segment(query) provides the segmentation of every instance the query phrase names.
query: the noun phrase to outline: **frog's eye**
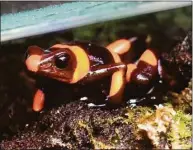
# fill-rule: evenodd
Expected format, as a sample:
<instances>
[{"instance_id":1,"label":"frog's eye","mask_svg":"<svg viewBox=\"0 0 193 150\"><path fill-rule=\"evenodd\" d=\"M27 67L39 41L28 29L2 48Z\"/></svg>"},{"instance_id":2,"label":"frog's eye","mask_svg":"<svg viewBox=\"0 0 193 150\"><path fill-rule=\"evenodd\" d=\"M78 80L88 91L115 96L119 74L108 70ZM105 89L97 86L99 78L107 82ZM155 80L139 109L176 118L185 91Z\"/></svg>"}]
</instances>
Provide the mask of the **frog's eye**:
<instances>
[{"instance_id":1,"label":"frog's eye","mask_svg":"<svg viewBox=\"0 0 193 150\"><path fill-rule=\"evenodd\" d=\"M63 69L67 67L69 63L70 57L71 56L67 53L63 52L64 53L60 53L55 56L55 66L60 69Z\"/></svg>"}]
</instances>

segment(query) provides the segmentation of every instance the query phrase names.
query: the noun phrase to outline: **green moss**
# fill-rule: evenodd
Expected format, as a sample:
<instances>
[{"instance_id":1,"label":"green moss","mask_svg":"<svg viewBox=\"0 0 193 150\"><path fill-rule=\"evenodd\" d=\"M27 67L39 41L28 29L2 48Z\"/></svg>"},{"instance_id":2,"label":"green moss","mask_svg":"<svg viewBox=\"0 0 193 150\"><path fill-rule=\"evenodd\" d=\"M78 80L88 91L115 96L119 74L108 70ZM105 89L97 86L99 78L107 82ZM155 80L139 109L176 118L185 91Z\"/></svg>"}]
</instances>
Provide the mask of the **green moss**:
<instances>
[{"instance_id":1,"label":"green moss","mask_svg":"<svg viewBox=\"0 0 193 150\"><path fill-rule=\"evenodd\" d=\"M166 104L157 106L155 111L150 110L151 113L148 113L143 116L140 117L142 118L138 120L138 123L139 131L142 130L146 132L148 136L148 137L152 142L152 143L155 147L156 148L167 148L171 147L173 149L179 148L177 149L191 148L191 132L192 134L191 123L192 119L190 114L187 114L181 110L179 110L175 111L170 103L166 103ZM162 143L162 139L168 143L168 144L163 147Z\"/></svg>"},{"instance_id":2,"label":"green moss","mask_svg":"<svg viewBox=\"0 0 193 150\"><path fill-rule=\"evenodd\" d=\"M179 134L181 139L188 138L192 137L191 136L191 132L186 132L191 130L191 124L192 120L191 115L185 114L181 111L178 111L174 118L175 122L179 122L178 126L179 128Z\"/></svg>"},{"instance_id":3,"label":"green moss","mask_svg":"<svg viewBox=\"0 0 193 150\"><path fill-rule=\"evenodd\" d=\"M184 149L191 148L191 143L192 129L191 127L192 119L191 115L185 113L181 111L177 111L177 112L173 119L174 119L174 123L171 125L170 132L167 133L167 137L169 142L171 142L171 146L172 144L174 148L178 148L177 147Z\"/></svg>"}]
</instances>

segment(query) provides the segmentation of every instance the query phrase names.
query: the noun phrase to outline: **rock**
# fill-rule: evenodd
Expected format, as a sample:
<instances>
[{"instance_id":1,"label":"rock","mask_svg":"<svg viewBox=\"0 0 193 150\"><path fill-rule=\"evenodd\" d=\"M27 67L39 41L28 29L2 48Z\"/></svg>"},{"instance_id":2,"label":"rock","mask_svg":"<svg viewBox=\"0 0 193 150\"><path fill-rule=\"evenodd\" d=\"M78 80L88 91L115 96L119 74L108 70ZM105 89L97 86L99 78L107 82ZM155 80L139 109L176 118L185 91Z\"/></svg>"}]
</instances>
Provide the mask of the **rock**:
<instances>
[{"instance_id":1,"label":"rock","mask_svg":"<svg viewBox=\"0 0 193 150\"><path fill-rule=\"evenodd\" d=\"M187 34L187 36L180 42L169 52L163 53L161 57L161 61L164 67L164 69L170 81L169 81L171 86L173 86L177 91L181 91L184 88L188 86L188 83L192 77L192 33L190 30Z\"/></svg>"}]
</instances>

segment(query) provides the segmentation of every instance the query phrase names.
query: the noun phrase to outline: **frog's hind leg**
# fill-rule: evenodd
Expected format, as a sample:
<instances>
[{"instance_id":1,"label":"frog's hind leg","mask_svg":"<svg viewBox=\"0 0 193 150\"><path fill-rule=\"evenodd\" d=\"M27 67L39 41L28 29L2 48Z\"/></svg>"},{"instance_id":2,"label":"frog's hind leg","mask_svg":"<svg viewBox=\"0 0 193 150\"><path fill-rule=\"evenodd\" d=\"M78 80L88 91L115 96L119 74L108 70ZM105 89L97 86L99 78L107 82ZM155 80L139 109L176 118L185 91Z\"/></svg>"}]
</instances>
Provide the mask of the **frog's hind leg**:
<instances>
[{"instance_id":1,"label":"frog's hind leg","mask_svg":"<svg viewBox=\"0 0 193 150\"><path fill-rule=\"evenodd\" d=\"M132 64L127 64L127 68L126 77L127 82L130 82L132 79L132 82L136 82L136 84L148 85L154 78L155 80L155 78L158 73L158 59L157 55L152 51L153 50L147 49L141 56L137 62L137 63Z\"/></svg>"},{"instance_id":2,"label":"frog's hind leg","mask_svg":"<svg viewBox=\"0 0 193 150\"><path fill-rule=\"evenodd\" d=\"M132 42L136 41L138 39L135 37L133 37L129 39L120 39L112 43L105 47L108 49L108 50L119 55L122 55L126 53L130 50Z\"/></svg>"},{"instance_id":3,"label":"frog's hind leg","mask_svg":"<svg viewBox=\"0 0 193 150\"><path fill-rule=\"evenodd\" d=\"M151 101L155 101L154 98L154 96L150 96L151 91L155 88L153 88L157 83L159 78L158 77L158 58L156 54L152 50L148 49L141 55L141 56L137 62L138 63L132 64L127 64L126 79L128 86L129 87L126 92L130 92L130 95L132 95L132 97L136 97L135 99L131 99L127 102L129 102L129 104L134 105L137 103L142 103L142 101L146 101L148 99ZM143 98L139 98L142 96L143 96Z\"/></svg>"}]
</instances>

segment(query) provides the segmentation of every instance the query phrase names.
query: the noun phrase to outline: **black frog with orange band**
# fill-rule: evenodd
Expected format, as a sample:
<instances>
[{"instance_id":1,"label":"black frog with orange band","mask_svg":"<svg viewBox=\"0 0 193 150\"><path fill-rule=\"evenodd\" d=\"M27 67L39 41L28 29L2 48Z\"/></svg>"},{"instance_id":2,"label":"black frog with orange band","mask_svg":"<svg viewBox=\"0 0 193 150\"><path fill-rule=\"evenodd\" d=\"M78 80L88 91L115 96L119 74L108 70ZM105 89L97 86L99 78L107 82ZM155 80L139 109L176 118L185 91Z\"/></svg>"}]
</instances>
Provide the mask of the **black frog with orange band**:
<instances>
[{"instance_id":1,"label":"black frog with orange band","mask_svg":"<svg viewBox=\"0 0 193 150\"><path fill-rule=\"evenodd\" d=\"M129 52L130 48L132 44L137 38L133 38L129 40L125 39L121 39L114 42L107 46L106 48L89 42L73 42L62 44L57 44L48 49L46 54L44 50L36 46L30 46L28 49L28 56L25 62L28 70L37 74L63 82L72 85L81 84L83 89L85 87L83 85L95 82L106 94L105 96L108 97L108 103L118 105L122 103L127 99L139 96L139 90L141 95L145 94L151 89L155 79L158 75L158 58L152 50L148 49L144 51L144 52L138 60L134 62L126 63L122 61L122 55ZM39 111L43 109L45 98L44 91L40 89L36 92L34 97L33 108L34 111ZM128 97L124 97L125 94Z\"/></svg>"}]
</instances>

